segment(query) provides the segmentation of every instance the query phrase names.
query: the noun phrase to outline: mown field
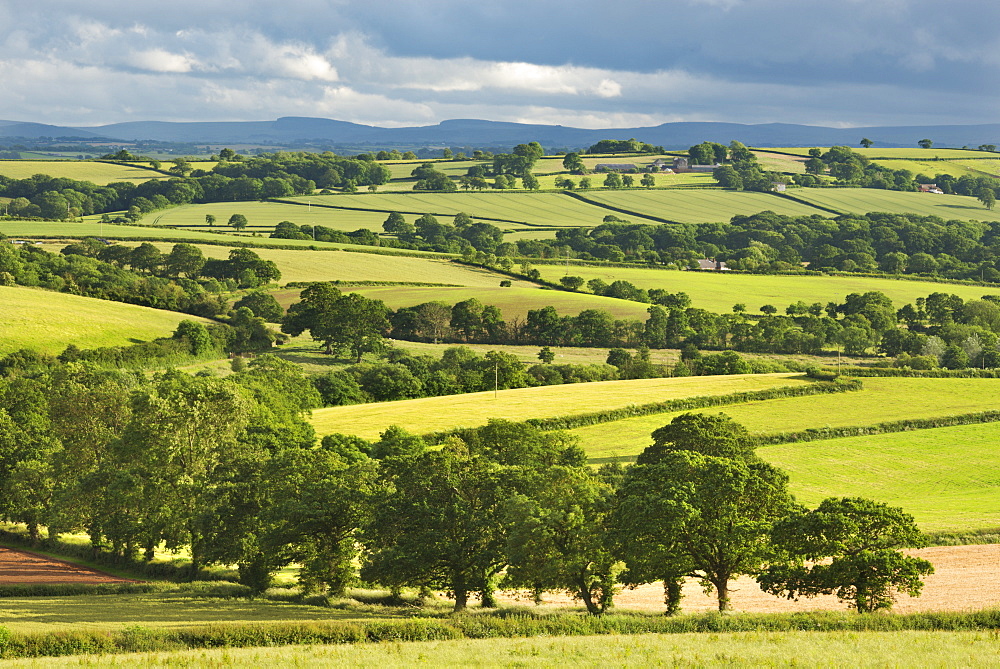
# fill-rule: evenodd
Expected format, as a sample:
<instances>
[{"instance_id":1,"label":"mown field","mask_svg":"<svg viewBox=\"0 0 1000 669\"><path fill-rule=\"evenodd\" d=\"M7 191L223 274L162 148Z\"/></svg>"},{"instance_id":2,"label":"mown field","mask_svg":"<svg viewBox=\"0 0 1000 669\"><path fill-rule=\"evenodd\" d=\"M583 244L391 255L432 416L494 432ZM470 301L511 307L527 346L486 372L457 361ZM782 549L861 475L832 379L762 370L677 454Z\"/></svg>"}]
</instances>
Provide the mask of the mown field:
<instances>
[{"instance_id":1,"label":"mown field","mask_svg":"<svg viewBox=\"0 0 1000 669\"><path fill-rule=\"evenodd\" d=\"M759 150L753 152L757 158L759 163L765 170L774 171L785 173L804 173L805 170L804 165L806 159L803 157L795 157Z\"/></svg>"},{"instance_id":2,"label":"mown field","mask_svg":"<svg viewBox=\"0 0 1000 669\"><path fill-rule=\"evenodd\" d=\"M768 210L789 216L830 215L811 206L772 194L745 191L709 190L657 190L630 189L585 192L584 197L596 204L621 210L613 214L639 224L637 215L652 216L679 223L701 223L726 222L736 215L748 215Z\"/></svg>"},{"instance_id":3,"label":"mown field","mask_svg":"<svg viewBox=\"0 0 1000 669\"><path fill-rule=\"evenodd\" d=\"M837 394L784 398L696 410L701 413L725 413L754 433L765 434L829 427L862 426L897 420L940 417L991 410L1000 405L1000 380L991 379L899 378L863 378L864 390ZM669 422L677 413L638 417L571 430L591 458L632 458L651 443L651 432Z\"/></svg>"},{"instance_id":4,"label":"mown field","mask_svg":"<svg viewBox=\"0 0 1000 669\"><path fill-rule=\"evenodd\" d=\"M479 299L482 303L498 306L507 321L513 318L525 319L529 310L552 305L560 315L577 315L580 311L588 309L600 309L610 312L615 318L642 320L647 318L648 305L641 303L583 293L575 293L537 288L501 287L495 287L359 287L350 289L370 298L380 299L393 309L434 301L442 301L451 304L473 298Z\"/></svg>"},{"instance_id":5,"label":"mown field","mask_svg":"<svg viewBox=\"0 0 1000 669\"><path fill-rule=\"evenodd\" d=\"M24 179L37 174L44 174L50 176L91 182L101 186L114 182L126 182L139 183L155 179L164 179L168 176L154 170L127 164L113 164L91 161L61 160L0 160L0 175L16 179Z\"/></svg>"},{"instance_id":6,"label":"mown field","mask_svg":"<svg viewBox=\"0 0 1000 669\"><path fill-rule=\"evenodd\" d=\"M689 667L804 666L827 667L936 667L995 666L1000 660L994 633L987 631L973 632L751 632L621 635L461 640L367 644L292 646L273 648L226 649L54 658L7 661L6 667L111 666L260 667L267 666L352 667L364 666L392 668L422 665L460 667L647 667L654 666Z\"/></svg>"},{"instance_id":7,"label":"mown field","mask_svg":"<svg viewBox=\"0 0 1000 669\"><path fill-rule=\"evenodd\" d=\"M841 301L847 294L877 291L885 293L898 307L934 292L954 293L966 300L977 299L986 294L1000 294L1000 289L966 285L847 276L796 276L752 275L727 272L696 272L656 269L570 265L536 265L543 278L556 283L564 275L580 276L588 280L596 278L609 283L615 280L626 280L644 289L659 288L674 292L682 291L691 296L693 306L716 312L729 312L734 304L743 302L751 313L756 312L761 305L772 304L782 310L787 305L801 300L809 304L816 302Z\"/></svg>"},{"instance_id":8,"label":"mown field","mask_svg":"<svg viewBox=\"0 0 1000 669\"><path fill-rule=\"evenodd\" d=\"M797 188L790 190L789 195L797 199L845 213L893 212L937 216L946 220L956 219L965 220L1000 221L1000 210L988 210L975 198L967 196L854 188Z\"/></svg>"},{"instance_id":9,"label":"mown field","mask_svg":"<svg viewBox=\"0 0 1000 669\"><path fill-rule=\"evenodd\" d=\"M331 251L276 249L261 248L254 251L262 258L274 261L282 274L281 283L316 281L369 281L434 283L473 287L498 287L499 281L510 278L488 270L457 264L444 259L430 257L426 258ZM207 258L227 259L232 247L202 244L197 246ZM158 242L153 245L168 254L174 244L169 242ZM512 279L512 287L535 288L530 282Z\"/></svg>"},{"instance_id":10,"label":"mown field","mask_svg":"<svg viewBox=\"0 0 1000 669\"><path fill-rule=\"evenodd\" d=\"M802 376L789 374L769 374L612 381L506 390L474 393L460 395L318 409L313 412L311 422L319 434L341 433L376 438L388 425L395 424L419 434L462 427L472 427L485 424L490 417L521 421L530 418L540 418L582 413L684 397L717 395L809 383Z\"/></svg>"},{"instance_id":11,"label":"mown field","mask_svg":"<svg viewBox=\"0 0 1000 669\"><path fill-rule=\"evenodd\" d=\"M126 345L137 340L145 341L170 335L180 321L185 319L202 320L185 314L25 287L0 287L0 314L0 355L23 348L31 348L45 353L54 354L61 352L71 343L83 348Z\"/></svg>"},{"instance_id":12,"label":"mown field","mask_svg":"<svg viewBox=\"0 0 1000 669\"><path fill-rule=\"evenodd\" d=\"M501 223L523 223L534 225L561 227L595 226L600 224L604 216L612 212L602 207L586 203L561 193L493 192L480 192L389 194L338 194L305 198L285 198L290 201L304 201L311 200L315 203L385 212L396 211L417 216L427 213L448 218L460 212L485 219L502 227Z\"/></svg>"},{"instance_id":13,"label":"mown field","mask_svg":"<svg viewBox=\"0 0 1000 669\"><path fill-rule=\"evenodd\" d=\"M758 451L761 456L789 473L791 488L801 502L811 506L831 495L868 497L900 507L912 514L922 530L972 531L1000 527L1000 460L996 455L996 445L1000 437L1000 424L990 424L937 428L901 433L838 439L765 447Z\"/></svg>"}]
</instances>

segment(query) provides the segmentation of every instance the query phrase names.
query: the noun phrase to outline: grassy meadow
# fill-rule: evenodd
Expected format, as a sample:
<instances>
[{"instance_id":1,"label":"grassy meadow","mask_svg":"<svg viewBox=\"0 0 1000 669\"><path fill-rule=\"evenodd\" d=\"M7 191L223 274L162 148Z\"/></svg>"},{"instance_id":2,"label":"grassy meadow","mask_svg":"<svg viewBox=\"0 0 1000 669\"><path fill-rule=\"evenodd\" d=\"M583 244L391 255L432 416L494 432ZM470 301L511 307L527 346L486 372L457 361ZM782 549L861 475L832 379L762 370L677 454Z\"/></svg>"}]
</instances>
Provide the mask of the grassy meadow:
<instances>
[{"instance_id":1,"label":"grassy meadow","mask_svg":"<svg viewBox=\"0 0 1000 669\"><path fill-rule=\"evenodd\" d=\"M946 220L967 220L1000 221L1000 211L986 209L976 198L969 196L853 188L798 188L790 191L790 195L797 199L845 213L892 212L936 216Z\"/></svg>"},{"instance_id":2,"label":"grassy meadow","mask_svg":"<svg viewBox=\"0 0 1000 669\"><path fill-rule=\"evenodd\" d=\"M948 174L957 178L965 175L980 176L977 172L965 166L960 161L944 160L934 161L914 159L909 160L899 159L879 159L872 162L893 170L907 170L916 175L922 174L932 178L938 174Z\"/></svg>"},{"instance_id":3,"label":"grassy meadow","mask_svg":"<svg viewBox=\"0 0 1000 669\"><path fill-rule=\"evenodd\" d=\"M790 475L790 486L799 501L811 506L831 495L868 497L901 507L913 516L923 531L975 531L1000 526L1000 460L996 456L996 445L1000 437L1000 424L986 424L938 428L898 433L769 446L757 450L760 456L785 470Z\"/></svg>"},{"instance_id":4,"label":"grassy meadow","mask_svg":"<svg viewBox=\"0 0 1000 669\"><path fill-rule=\"evenodd\" d=\"M885 293L898 307L934 292L954 293L966 300L977 299L986 294L1000 294L1000 289L965 285L851 276L792 276L740 274L727 272L695 272L633 267L607 267L576 265L536 265L543 279L554 282L566 275L580 276L588 280L597 278L609 283L615 280L626 280L644 289L659 288L674 292L682 291L691 296L693 306L720 313L729 312L734 304L743 302L751 313L756 312L761 305L770 304L783 310L786 305L802 300L808 304L816 302L841 301L847 294L877 291Z\"/></svg>"},{"instance_id":5,"label":"grassy meadow","mask_svg":"<svg viewBox=\"0 0 1000 669\"><path fill-rule=\"evenodd\" d=\"M15 179L25 179L37 174L42 174L59 178L67 178L82 181L88 181L102 186L114 182L125 182L140 183L154 179L165 179L169 176L152 169L148 164L144 167L127 164L114 164L92 161L62 160L0 160L0 175Z\"/></svg>"},{"instance_id":6,"label":"grassy meadow","mask_svg":"<svg viewBox=\"0 0 1000 669\"><path fill-rule=\"evenodd\" d=\"M224 203L189 204L152 212L141 219L142 224L157 226L195 226L202 231L233 232L227 223L232 214L242 214L248 218L247 231L259 231L266 235L270 234L276 224L283 221L289 221L298 225L318 225L339 231L348 232L363 228L381 232L386 214L378 212L356 211L333 209L326 207L313 207L273 202L234 202ZM209 227L206 223L206 215L214 215L216 219L215 226Z\"/></svg>"},{"instance_id":7,"label":"grassy meadow","mask_svg":"<svg viewBox=\"0 0 1000 669\"><path fill-rule=\"evenodd\" d=\"M70 343L82 348L125 345L137 341L145 341L170 335L180 321L185 319L203 320L186 314L26 287L0 287L0 315L0 355L24 348L30 348L49 354L61 353Z\"/></svg>"},{"instance_id":8,"label":"grassy meadow","mask_svg":"<svg viewBox=\"0 0 1000 669\"><path fill-rule=\"evenodd\" d=\"M767 210L790 216L828 214L811 206L772 194L746 191L733 191L717 189L675 190L656 190L631 189L627 190L607 190L588 192L583 195L594 204L622 210L611 213L636 223L641 222L636 215L653 216L679 223L703 223L726 222L736 215L748 215Z\"/></svg>"},{"instance_id":9,"label":"grassy meadow","mask_svg":"<svg viewBox=\"0 0 1000 669\"><path fill-rule=\"evenodd\" d=\"M993 410L1000 404L1000 381L992 379L902 378L863 378L864 389L860 391L836 394L783 398L694 410L700 413L725 413L754 433L765 434L831 427L862 426L897 420L939 417ZM651 443L650 433L667 423L680 412L630 418L614 422L578 428L571 431L591 458L633 458Z\"/></svg>"},{"instance_id":10,"label":"grassy meadow","mask_svg":"<svg viewBox=\"0 0 1000 669\"><path fill-rule=\"evenodd\" d=\"M531 418L542 418L586 413L601 410L695 396L711 396L810 383L802 377L790 374L768 374L611 381L551 386L472 393L460 395L326 408L314 410L311 421L318 434L342 433L353 434L369 439L376 438L388 425L397 424L411 432L420 434L463 427L473 427L486 424L490 417L519 421Z\"/></svg>"},{"instance_id":11,"label":"grassy meadow","mask_svg":"<svg viewBox=\"0 0 1000 669\"><path fill-rule=\"evenodd\" d=\"M925 160L931 159L940 160L955 160L1000 157L997 153L971 149L937 148L924 149L920 147L880 147L876 145L870 148L865 148L858 145L849 146L853 151L864 155L873 160L882 159ZM758 149L764 151L771 151L808 157L810 147L770 147ZM829 147L823 146L818 148L825 152Z\"/></svg>"},{"instance_id":12,"label":"grassy meadow","mask_svg":"<svg viewBox=\"0 0 1000 669\"><path fill-rule=\"evenodd\" d=\"M691 667L801 666L914 667L997 666L1000 662L1000 652L993 632L859 632L855 631L813 632L795 631L620 635L431 641L204 650L17 660L5 662L9 667L120 666L250 667L277 666L406 668L420 665L462 667L648 667L652 666Z\"/></svg>"}]
</instances>

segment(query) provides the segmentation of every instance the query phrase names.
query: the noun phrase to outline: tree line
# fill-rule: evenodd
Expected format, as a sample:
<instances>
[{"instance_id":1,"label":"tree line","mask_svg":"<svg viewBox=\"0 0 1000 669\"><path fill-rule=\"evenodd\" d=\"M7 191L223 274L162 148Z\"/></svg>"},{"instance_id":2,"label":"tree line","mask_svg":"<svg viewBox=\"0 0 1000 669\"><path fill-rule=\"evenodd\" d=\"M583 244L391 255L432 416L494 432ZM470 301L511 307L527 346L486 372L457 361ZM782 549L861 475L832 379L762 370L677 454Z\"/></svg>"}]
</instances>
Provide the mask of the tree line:
<instances>
[{"instance_id":1,"label":"tree line","mask_svg":"<svg viewBox=\"0 0 1000 669\"><path fill-rule=\"evenodd\" d=\"M897 551L923 542L912 518L896 508L862 499L829 499L812 511L796 504L787 491L787 475L753 455L755 439L725 416L684 414L653 433L652 442L632 467L608 466L594 471L570 435L499 420L446 441L441 449L428 450L420 438L391 426L373 443L348 435L327 435L319 442L301 414L318 399L295 366L265 355L225 380L167 372L153 378L70 363L47 374L13 376L0 385L0 514L6 521L24 523L35 543L71 531L87 531L94 551L129 560L152 560L158 547L190 549L192 578L207 564L236 564L241 582L259 592L267 588L276 570L296 562L303 590L340 592L360 579L393 589L447 590L461 611L476 592L485 606L494 606L497 587L569 592L596 615L609 609L620 586L663 581L668 613L679 611L682 579L695 576L715 589L720 610L729 608L728 582L741 574L755 575L767 591L794 597L833 592L861 612L891 607L893 587L917 595L930 564Z\"/></svg>"}]
</instances>

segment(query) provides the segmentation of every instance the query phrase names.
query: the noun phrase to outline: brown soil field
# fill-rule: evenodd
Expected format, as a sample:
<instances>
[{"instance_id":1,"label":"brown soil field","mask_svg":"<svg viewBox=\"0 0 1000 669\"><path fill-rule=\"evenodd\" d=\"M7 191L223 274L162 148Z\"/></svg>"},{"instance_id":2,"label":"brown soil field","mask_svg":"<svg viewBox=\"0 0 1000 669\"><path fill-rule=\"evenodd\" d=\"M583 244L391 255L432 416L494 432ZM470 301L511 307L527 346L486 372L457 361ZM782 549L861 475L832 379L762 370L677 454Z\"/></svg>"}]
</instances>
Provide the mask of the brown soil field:
<instances>
[{"instance_id":1,"label":"brown soil field","mask_svg":"<svg viewBox=\"0 0 1000 669\"><path fill-rule=\"evenodd\" d=\"M0 547L0 584L73 584L80 583L89 584L131 582L136 581L115 577L109 574L70 563L19 550Z\"/></svg>"},{"instance_id":2,"label":"brown soil field","mask_svg":"<svg viewBox=\"0 0 1000 669\"><path fill-rule=\"evenodd\" d=\"M1000 571L1000 544L932 547L907 552L928 560L935 566L935 573L924 579L925 584L921 597L912 598L905 594L899 595L893 612L908 613L935 611L964 611L1000 607L1000 581L995 577ZM793 601L762 592L751 577L743 577L730 583L731 606L735 611L769 613L821 610L845 610L848 605L831 595ZM662 584L655 583L624 590L615 597L616 607L623 610L661 611L664 607ZM707 596L696 579L689 579L684 589L681 611L688 613L712 611L718 608L713 592ZM565 606L574 604L568 596L548 593L544 598L546 604ZM506 593L506 601L530 604L531 596Z\"/></svg>"}]
</instances>

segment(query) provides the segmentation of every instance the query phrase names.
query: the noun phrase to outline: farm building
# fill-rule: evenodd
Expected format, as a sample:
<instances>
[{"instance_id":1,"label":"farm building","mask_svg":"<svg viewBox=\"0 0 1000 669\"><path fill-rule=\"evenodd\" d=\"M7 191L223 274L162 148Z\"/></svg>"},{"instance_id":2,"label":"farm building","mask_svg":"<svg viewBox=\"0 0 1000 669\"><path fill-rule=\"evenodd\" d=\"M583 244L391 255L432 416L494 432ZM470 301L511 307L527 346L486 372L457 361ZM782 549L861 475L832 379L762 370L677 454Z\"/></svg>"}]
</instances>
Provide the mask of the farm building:
<instances>
[{"instance_id":1,"label":"farm building","mask_svg":"<svg viewBox=\"0 0 1000 669\"><path fill-rule=\"evenodd\" d=\"M713 171L720 166L719 164L705 165L694 165L690 164L689 159L684 157L675 157L673 160L673 170L676 172L687 172L698 171L702 172L707 171Z\"/></svg>"},{"instance_id":2,"label":"farm building","mask_svg":"<svg viewBox=\"0 0 1000 669\"><path fill-rule=\"evenodd\" d=\"M919 192L925 192L930 193L943 194L943 191L935 184L918 184L919 188Z\"/></svg>"},{"instance_id":3,"label":"farm building","mask_svg":"<svg viewBox=\"0 0 1000 669\"><path fill-rule=\"evenodd\" d=\"M667 162L662 159L656 159L648 168L648 172L674 173L674 170L669 166Z\"/></svg>"},{"instance_id":4,"label":"farm building","mask_svg":"<svg viewBox=\"0 0 1000 669\"><path fill-rule=\"evenodd\" d=\"M782 193L786 191L786 184L782 183L774 183L772 187L774 192Z\"/></svg>"},{"instance_id":5,"label":"farm building","mask_svg":"<svg viewBox=\"0 0 1000 669\"><path fill-rule=\"evenodd\" d=\"M633 164L597 164L595 167L595 172L617 172L621 173L632 172L637 172L638 170L637 166Z\"/></svg>"},{"instance_id":6,"label":"farm building","mask_svg":"<svg viewBox=\"0 0 1000 669\"><path fill-rule=\"evenodd\" d=\"M698 270L721 271L731 271L729 267L723 262L712 259L698 259Z\"/></svg>"}]
</instances>

